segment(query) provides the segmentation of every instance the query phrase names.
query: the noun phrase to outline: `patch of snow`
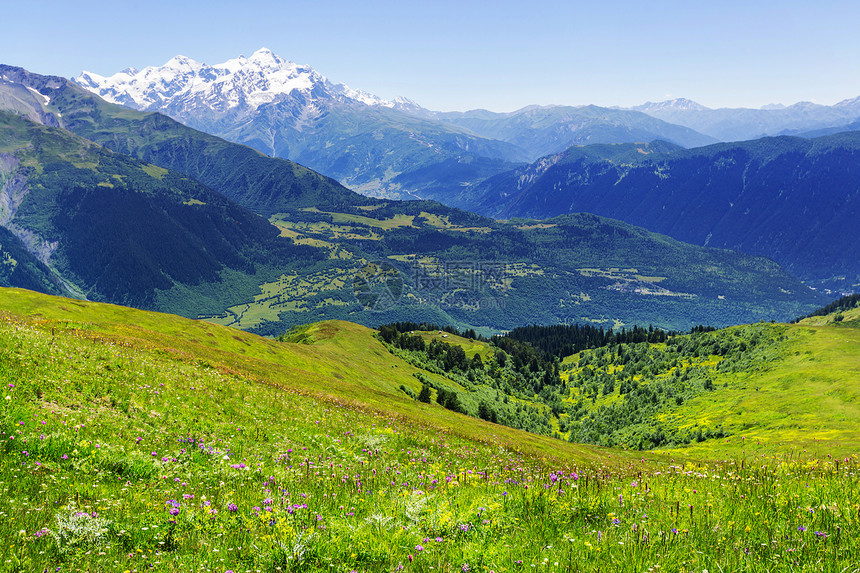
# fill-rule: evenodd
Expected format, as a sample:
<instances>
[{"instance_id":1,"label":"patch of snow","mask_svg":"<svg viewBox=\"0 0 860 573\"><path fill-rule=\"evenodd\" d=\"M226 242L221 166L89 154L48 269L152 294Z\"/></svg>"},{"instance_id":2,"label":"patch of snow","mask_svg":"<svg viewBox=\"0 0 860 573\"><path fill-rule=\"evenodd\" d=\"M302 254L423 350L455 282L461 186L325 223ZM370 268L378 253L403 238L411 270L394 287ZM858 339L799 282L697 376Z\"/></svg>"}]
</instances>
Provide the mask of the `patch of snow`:
<instances>
[{"instance_id":1,"label":"patch of snow","mask_svg":"<svg viewBox=\"0 0 860 573\"><path fill-rule=\"evenodd\" d=\"M37 90L29 86L26 86L29 90L35 94L41 99L43 100L45 106L46 105L47 106L50 102L50 97L45 95L41 93Z\"/></svg>"}]
</instances>

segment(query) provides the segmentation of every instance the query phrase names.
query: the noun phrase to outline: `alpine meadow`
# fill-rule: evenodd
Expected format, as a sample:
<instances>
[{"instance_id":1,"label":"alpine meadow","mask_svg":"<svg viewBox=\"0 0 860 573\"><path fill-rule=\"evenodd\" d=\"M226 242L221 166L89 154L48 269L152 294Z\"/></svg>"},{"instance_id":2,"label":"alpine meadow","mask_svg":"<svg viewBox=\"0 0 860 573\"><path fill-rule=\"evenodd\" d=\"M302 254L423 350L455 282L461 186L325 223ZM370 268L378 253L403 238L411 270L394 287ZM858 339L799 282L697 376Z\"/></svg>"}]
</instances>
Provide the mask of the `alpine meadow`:
<instances>
[{"instance_id":1,"label":"alpine meadow","mask_svg":"<svg viewBox=\"0 0 860 573\"><path fill-rule=\"evenodd\" d=\"M149 3L144 7L48 2L5 7L10 24L0 39L0 553L0 573L527 573L860 573L860 96L855 5L786 4L777 11L731 0L721 5L541 2L523 5L344 3Z\"/></svg>"}]
</instances>

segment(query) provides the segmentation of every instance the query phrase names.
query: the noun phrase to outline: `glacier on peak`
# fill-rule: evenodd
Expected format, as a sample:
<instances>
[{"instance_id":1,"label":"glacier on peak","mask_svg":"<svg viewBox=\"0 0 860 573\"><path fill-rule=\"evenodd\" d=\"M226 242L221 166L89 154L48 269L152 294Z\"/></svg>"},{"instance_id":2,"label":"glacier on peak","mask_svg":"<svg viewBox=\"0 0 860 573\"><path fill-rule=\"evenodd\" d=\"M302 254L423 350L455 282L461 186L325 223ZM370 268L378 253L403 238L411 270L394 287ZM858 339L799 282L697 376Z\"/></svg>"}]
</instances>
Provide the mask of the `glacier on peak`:
<instances>
[{"instance_id":1,"label":"glacier on peak","mask_svg":"<svg viewBox=\"0 0 860 573\"><path fill-rule=\"evenodd\" d=\"M140 70L128 68L111 76L105 76L85 71L72 80L109 101L145 110L172 108L176 111L208 109L215 112L223 112L243 105L253 110L263 105L297 93L308 102L323 103L327 100L400 109L410 109L419 107L405 98L387 101L367 92L350 88L343 84L335 84L309 66L298 64L280 57L268 48L262 47L248 57L240 56L218 64L209 65L181 55L175 56L161 66L150 66Z\"/></svg>"}]
</instances>

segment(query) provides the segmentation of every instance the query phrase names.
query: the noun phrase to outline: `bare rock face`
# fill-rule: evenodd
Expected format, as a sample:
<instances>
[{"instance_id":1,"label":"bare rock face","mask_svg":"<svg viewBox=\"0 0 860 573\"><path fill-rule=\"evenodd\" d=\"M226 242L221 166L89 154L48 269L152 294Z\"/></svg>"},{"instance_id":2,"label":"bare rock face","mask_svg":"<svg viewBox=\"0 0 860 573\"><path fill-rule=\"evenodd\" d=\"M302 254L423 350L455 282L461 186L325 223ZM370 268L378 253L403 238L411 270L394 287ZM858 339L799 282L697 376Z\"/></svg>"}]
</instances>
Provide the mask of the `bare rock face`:
<instances>
[{"instance_id":1,"label":"bare rock face","mask_svg":"<svg viewBox=\"0 0 860 573\"><path fill-rule=\"evenodd\" d=\"M57 242L50 242L43 239L36 234L15 224L13 220L20 206L29 192L28 178L19 171L20 161L13 155L0 153L0 227L4 227L18 237L30 253L43 263L48 264L51 256L58 246Z\"/></svg>"},{"instance_id":2,"label":"bare rock face","mask_svg":"<svg viewBox=\"0 0 860 573\"><path fill-rule=\"evenodd\" d=\"M18 114L38 123L53 127L60 127L57 119L49 109L51 99L50 94L52 90L60 86L58 81L44 81L20 68L16 68L0 65L0 108Z\"/></svg>"},{"instance_id":3,"label":"bare rock face","mask_svg":"<svg viewBox=\"0 0 860 573\"><path fill-rule=\"evenodd\" d=\"M20 161L13 155L0 153L0 226L6 227L14 217L21 203L29 190L26 177L18 172Z\"/></svg>"}]
</instances>

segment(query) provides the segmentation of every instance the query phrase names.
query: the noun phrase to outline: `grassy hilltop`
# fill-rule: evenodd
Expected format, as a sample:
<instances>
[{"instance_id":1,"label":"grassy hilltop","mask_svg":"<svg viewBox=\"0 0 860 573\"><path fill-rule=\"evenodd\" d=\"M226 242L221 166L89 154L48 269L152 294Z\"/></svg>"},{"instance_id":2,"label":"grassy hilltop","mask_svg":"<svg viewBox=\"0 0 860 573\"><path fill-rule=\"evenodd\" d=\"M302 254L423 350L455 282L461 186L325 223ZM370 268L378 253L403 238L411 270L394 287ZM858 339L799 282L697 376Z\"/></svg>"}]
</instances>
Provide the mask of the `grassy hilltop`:
<instances>
[{"instance_id":1,"label":"grassy hilltop","mask_svg":"<svg viewBox=\"0 0 860 573\"><path fill-rule=\"evenodd\" d=\"M291 333L295 342L278 342L213 324L125 308L46 296L22 290L0 290L0 376L4 389L0 409L0 516L0 532L7 541L0 567L1 571L451 571L855 571L859 560L857 432L837 417L854 418L859 330L844 326L764 325L781 331L775 342L780 351L758 376L753 368L735 372L739 385L712 391L744 401L782 383L786 400L773 391L767 400L775 408L789 404L788 390L800 392L806 373L788 374L816 359L818 383L831 379L824 393L803 390L806 410L821 410L841 399L838 416L797 419L789 430L753 414L755 402L745 403L754 426L717 441L736 448L727 454L705 441L685 453L722 462L695 462L677 450L665 455L577 445L484 422L410 399L399 386L420 390L416 367L390 353L369 329L344 322L319 323ZM473 346L469 351L489 357L485 347L450 336L445 341ZM704 395L685 402L692 415L707 404ZM795 448L777 443L800 436L808 440ZM837 448L829 431L840 431Z\"/></svg>"}]
</instances>

